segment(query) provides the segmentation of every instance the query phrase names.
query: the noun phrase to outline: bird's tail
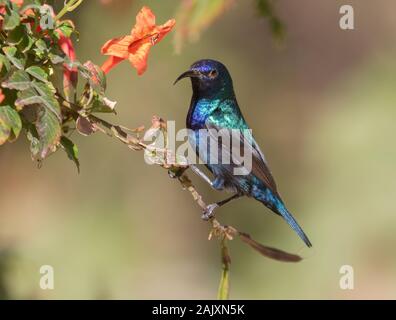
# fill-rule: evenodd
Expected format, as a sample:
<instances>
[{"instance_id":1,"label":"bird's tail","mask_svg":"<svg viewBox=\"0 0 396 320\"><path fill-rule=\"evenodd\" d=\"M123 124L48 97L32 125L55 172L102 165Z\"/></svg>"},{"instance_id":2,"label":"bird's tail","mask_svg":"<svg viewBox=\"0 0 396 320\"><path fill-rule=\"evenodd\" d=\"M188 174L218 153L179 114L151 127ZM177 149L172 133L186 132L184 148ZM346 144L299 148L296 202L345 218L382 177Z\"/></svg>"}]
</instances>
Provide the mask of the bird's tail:
<instances>
[{"instance_id":1,"label":"bird's tail","mask_svg":"<svg viewBox=\"0 0 396 320\"><path fill-rule=\"evenodd\" d=\"M307 236L297 222L290 212L285 207L282 203L277 206L277 210L278 212L286 221L305 243L308 247L312 247L312 245L310 241Z\"/></svg>"}]
</instances>

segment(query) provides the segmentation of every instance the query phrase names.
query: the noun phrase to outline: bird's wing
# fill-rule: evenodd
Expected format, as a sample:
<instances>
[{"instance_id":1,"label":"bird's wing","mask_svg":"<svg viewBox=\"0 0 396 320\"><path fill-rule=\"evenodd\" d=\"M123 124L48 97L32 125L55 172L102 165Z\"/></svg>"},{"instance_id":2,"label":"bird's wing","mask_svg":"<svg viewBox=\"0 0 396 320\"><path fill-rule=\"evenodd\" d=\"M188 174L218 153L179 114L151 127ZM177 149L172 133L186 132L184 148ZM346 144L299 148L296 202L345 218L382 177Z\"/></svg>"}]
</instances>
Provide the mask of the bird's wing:
<instances>
[{"instance_id":1,"label":"bird's wing","mask_svg":"<svg viewBox=\"0 0 396 320\"><path fill-rule=\"evenodd\" d=\"M236 133L240 142L240 154L244 154L246 152L250 152L252 156L251 173L257 178L263 182L265 186L269 188L275 195L279 196L275 182L269 169L264 156L253 137L250 130L244 130L248 128L241 114L232 112L219 108L205 121L205 126L208 130L211 141L215 144L219 144L219 148L218 153L223 152L223 154L228 153L230 159L234 159L232 152L232 144L228 142L223 144L223 140L219 142L218 135L214 134L220 130L228 130L230 131L229 135L234 139ZM229 170L238 167L244 164L234 160L230 165L226 166ZM238 129L238 131L232 130L233 129Z\"/></svg>"}]
</instances>

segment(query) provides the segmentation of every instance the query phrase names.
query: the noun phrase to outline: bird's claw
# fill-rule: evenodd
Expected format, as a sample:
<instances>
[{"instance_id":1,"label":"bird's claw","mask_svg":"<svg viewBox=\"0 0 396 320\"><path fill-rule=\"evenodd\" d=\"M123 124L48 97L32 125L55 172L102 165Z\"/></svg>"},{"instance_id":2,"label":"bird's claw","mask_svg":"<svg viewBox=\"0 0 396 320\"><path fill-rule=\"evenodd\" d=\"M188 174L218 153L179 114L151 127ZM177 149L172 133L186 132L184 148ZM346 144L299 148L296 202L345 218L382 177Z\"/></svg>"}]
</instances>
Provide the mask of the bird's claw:
<instances>
[{"instance_id":1,"label":"bird's claw","mask_svg":"<svg viewBox=\"0 0 396 320\"><path fill-rule=\"evenodd\" d=\"M214 210L219 207L218 204L214 203L209 205L203 210L202 218L201 216L201 218L205 221L207 221L214 217Z\"/></svg>"}]
</instances>

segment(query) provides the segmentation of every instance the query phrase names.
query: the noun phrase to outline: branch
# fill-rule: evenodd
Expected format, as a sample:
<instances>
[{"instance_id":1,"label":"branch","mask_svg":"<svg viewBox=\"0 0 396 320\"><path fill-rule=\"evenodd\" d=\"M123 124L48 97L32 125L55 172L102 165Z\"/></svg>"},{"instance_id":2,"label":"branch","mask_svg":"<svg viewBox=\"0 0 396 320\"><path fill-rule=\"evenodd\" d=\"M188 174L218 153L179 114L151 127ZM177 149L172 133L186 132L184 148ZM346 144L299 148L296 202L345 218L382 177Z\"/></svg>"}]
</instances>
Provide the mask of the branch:
<instances>
[{"instance_id":1,"label":"branch","mask_svg":"<svg viewBox=\"0 0 396 320\"><path fill-rule=\"evenodd\" d=\"M136 129L131 129L118 125L111 124L111 123L91 114L85 115L82 110L78 111L69 108L75 117L83 117L90 122L95 130L116 138L133 150L149 152L153 155L154 163L168 170L170 177L178 180L184 190L188 191L202 211L206 211L208 207L201 195L195 187L186 172L189 167L186 162L180 163L171 160L178 158L167 149L154 147L143 142L139 135L145 128L142 126ZM289 262L297 262L301 260L300 256L288 253L278 249L265 246L251 238L249 234L242 232L231 226L223 225L213 216L209 221L211 228L208 239L211 240L214 236L220 240L222 263L222 273L218 293L218 299L227 299L229 295L229 272L231 260L226 242L237 237L252 248L264 256L278 261ZM152 125L150 129L160 131L162 134L167 135L166 121L154 115L152 119Z\"/></svg>"},{"instance_id":2,"label":"branch","mask_svg":"<svg viewBox=\"0 0 396 320\"><path fill-rule=\"evenodd\" d=\"M137 129L129 129L119 125L115 125L93 115L84 116L93 124L96 129L110 136L114 136L134 150L145 150L163 156L155 157L157 164L168 170L172 178L177 178L184 190L189 191L194 200L202 211L207 211L208 206L204 201L202 197L193 184L186 172L189 166L185 162L179 163L170 160L176 159L176 156L171 154L170 150L155 147L145 144L140 138L133 135L144 130L143 126ZM265 246L252 239L250 235L244 232L240 232L235 227L223 225L213 216L208 222L212 225L212 230L209 235L209 240L214 236L222 240L224 237L229 240L238 237L244 242L266 257L280 261L289 262L297 262L301 260L300 256L288 253L281 250ZM166 134L166 124L164 120L156 116L152 117L152 125L151 129L155 130L159 130ZM83 116L82 114L77 112L78 116Z\"/></svg>"}]
</instances>

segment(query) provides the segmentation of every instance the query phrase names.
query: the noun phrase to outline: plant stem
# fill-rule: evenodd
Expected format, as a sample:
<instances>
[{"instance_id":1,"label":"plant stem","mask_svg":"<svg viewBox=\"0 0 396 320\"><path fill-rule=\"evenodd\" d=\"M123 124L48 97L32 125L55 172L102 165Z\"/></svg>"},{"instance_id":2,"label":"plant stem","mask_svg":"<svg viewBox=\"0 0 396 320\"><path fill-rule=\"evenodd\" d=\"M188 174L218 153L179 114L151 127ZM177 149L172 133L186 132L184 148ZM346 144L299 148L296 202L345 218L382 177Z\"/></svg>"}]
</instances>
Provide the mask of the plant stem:
<instances>
[{"instance_id":1,"label":"plant stem","mask_svg":"<svg viewBox=\"0 0 396 320\"><path fill-rule=\"evenodd\" d=\"M54 21L56 21L63 17L67 12L70 12L77 8L82 2L84 0L71 0L67 3L66 3L62 10L55 16Z\"/></svg>"},{"instance_id":2,"label":"plant stem","mask_svg":"<svg viewBox=\"0 0 396 320\"><path fill-rule=\"evenodd\" d=\"M229 296L229 275L231 259L230 260L229 252L226 241L227 241L227 237L226 239L225 235L221 241L221 250L222 264L222 268L221 277L218 290L217 299L220 300L228 300Z\"/></svg>"}]
</instances>

